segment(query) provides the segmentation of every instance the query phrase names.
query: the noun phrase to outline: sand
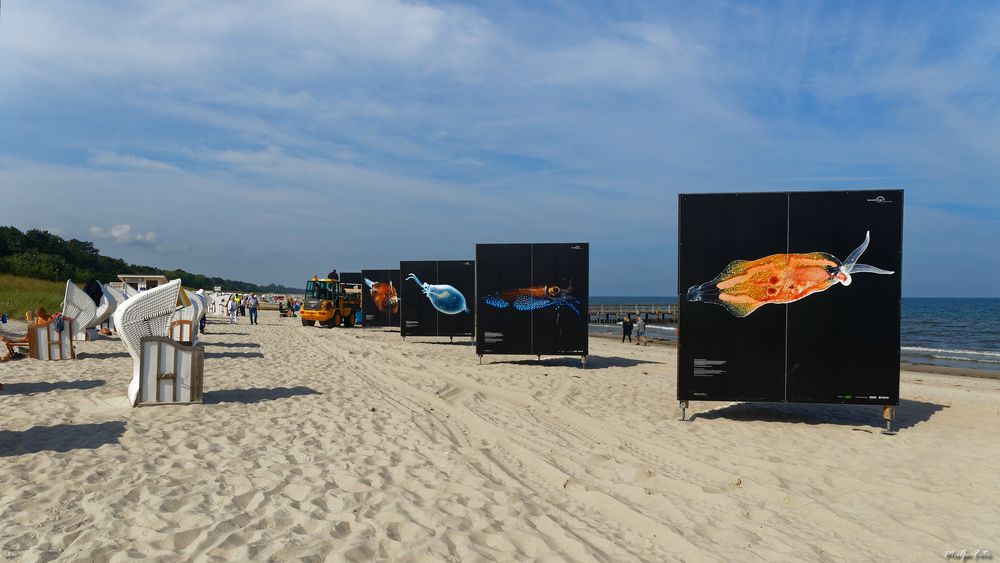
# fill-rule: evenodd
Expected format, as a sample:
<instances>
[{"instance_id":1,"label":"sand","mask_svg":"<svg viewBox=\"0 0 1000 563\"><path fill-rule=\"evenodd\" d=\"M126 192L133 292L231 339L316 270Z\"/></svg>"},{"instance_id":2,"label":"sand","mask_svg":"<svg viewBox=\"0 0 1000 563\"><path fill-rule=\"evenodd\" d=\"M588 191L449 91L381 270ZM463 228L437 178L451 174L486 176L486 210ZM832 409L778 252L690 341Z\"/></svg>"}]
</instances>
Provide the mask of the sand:
<instances>
[{"instance_id":1,"label":"sand","mask_svg":"<svg viewBox=\"0 0 1000 563\"><path fill-rule=\"evenodd\" d=\"M693 421L681 423L674 391L675 349L664 345L637 347L602 338L591 339L591 368L579 369L579 360L490 357L480 366L470 343L400 338L396 331L309 328L265 310L260 325L209 323L204 405L131 408L125 398L132 362L117 339L78 343L78 361L52 362L21 360L0 364L0 414L0 554L10 560L340 560L465 561L940 560L946 550L985 548L1000 554L1000 380L903 372L896 436L882 436L879 407L692 403Z\"/></svg>"}]
</instances>

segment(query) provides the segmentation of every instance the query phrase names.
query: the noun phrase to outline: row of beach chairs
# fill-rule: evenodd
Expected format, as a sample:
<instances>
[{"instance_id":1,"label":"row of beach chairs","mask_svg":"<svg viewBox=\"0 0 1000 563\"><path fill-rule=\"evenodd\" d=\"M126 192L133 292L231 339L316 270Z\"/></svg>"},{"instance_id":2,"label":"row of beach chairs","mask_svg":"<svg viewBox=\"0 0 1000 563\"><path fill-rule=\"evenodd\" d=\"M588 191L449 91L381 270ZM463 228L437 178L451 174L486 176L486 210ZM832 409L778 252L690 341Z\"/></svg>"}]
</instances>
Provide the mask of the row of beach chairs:
<instances>
[{"instance_id":1,"label":"row of beach chairs","mask_svg":"<svg viewBox=\"0 0 1000 563\"><path fill-rule=\"evenodd\" d=\"M69 279L66 286L61 322L54 318L46 323L29 325L27 338L29 357L40 360L65 360L76 359L73 341L96 340L100 327L116 332L133 360L133 374L128 390L128 399L133 406L144 404L201 402L203 377L204 349L198 345L199 327L213 298L202 290L193 293L181 287L180 279L139 293L129 287L122 291L105 284L100 285L102 295L98 303Z\"/></svg>"}]
</instances>

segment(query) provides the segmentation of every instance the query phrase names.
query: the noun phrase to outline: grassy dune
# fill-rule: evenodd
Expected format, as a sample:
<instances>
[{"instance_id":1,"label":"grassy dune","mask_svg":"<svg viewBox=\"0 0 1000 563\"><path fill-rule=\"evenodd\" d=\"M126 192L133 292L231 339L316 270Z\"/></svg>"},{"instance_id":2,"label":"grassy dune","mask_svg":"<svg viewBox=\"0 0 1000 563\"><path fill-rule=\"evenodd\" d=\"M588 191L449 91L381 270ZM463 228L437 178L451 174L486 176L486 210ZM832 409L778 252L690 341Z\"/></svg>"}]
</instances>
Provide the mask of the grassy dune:
<instances>
[{"instance_id":1,"label":"grassy dune","mask_svg":"<svg viewBox=\"0 0 1000 563\"><path fill-rule=\"evenodd\" d=\"M41 306L52 312L60 310L65 290L65 282L46 281L23 277L4 274L0 274L0 312L5 312L10 317L23 319L25 311L34 310Z\"/></svg>"}]
</instances>

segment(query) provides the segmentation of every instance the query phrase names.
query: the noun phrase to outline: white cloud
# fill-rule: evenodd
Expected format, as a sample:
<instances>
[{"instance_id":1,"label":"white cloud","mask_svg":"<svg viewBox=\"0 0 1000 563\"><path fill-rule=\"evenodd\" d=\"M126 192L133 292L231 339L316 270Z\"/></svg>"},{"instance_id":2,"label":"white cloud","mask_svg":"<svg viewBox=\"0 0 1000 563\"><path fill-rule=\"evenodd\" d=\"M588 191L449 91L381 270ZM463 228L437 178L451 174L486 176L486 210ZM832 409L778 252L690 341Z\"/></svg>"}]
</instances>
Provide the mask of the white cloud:
<instances>
[{"instance_id":1,"label":"white cloud","mask_svg":"<svg viewBox=\"0 0 1000 563\"><path fill-rule=\"evenodd\" d=\"M122 154L111 151L100 151L93 154L89 160L90 163L103 166L150 170L169 171L177 170L176 167L170 164L142 157L126 154Z\"/></svg>"},{"instance_id":2,"label":"white cloud","mask_svg":"<svg viewBox=\"0 0 1000 563\"><path fill-rule=\"evenodd\" d=\"M131 225L127 224L119 224L113 226L107 230L94 226L89 229L90 235L98 239L111 240L119 244L145 246L152 247L156 246L157 236L155 232L151 231L144 233L133 233Z\"/></svg>"},{"instance_id":3,"label":"white cloud","mask_svg":"<svg viewBox=\"0 0 1000 563\"><path fill-rule=\"evenodd\" d=\"M249 1L208 3L192 0L180 0L146 4L99 3L80 10L75 3L55 1L40 7L28 4L5 6L4 20L10 22L0 40L0 47L16 59L31 60L36 70L52 69L65 76L88 76L96 79L137 78L171 88L218 82L247 71L284 76L304 76L367 63L417 65L426 71L455 70L469 67L488 47L492 33L490 22L472 10L457 7L441 7L397 0L358 0L299 2ZM49 78L62 79L52 72ZM35 74L30 67L21 70Z\"/></svg>"}]
</instances>

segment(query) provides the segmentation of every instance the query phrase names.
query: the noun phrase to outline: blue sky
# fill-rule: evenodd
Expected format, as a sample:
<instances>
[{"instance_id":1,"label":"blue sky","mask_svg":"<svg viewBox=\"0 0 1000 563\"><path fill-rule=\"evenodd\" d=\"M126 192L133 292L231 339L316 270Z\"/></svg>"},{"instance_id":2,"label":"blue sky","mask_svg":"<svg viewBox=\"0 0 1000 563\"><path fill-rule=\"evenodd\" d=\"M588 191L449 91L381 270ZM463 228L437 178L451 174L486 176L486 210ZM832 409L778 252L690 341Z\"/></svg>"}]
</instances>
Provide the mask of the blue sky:
<instances>
[{"instance_id":1,"label":"blue sky","mask_svg":"<svg viewBox=\"0 0 1000 563\"><path fill-rule=\"evenodd\" d=\"M279 1L37 2L9 0L0 10L0 224L46 228L67 237L94 240L104 253L137 262L259 282L298 285L314 273L388 267L401 260L472 258L475 242L590 241L593 294L671 295L676 285L676 194L683 192L906 188L904 294L910 296L1000 296L1000 9L992 2L743 3L739 2L517 2Z\"/></svg>"}]
</instances>

